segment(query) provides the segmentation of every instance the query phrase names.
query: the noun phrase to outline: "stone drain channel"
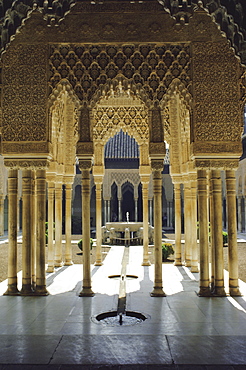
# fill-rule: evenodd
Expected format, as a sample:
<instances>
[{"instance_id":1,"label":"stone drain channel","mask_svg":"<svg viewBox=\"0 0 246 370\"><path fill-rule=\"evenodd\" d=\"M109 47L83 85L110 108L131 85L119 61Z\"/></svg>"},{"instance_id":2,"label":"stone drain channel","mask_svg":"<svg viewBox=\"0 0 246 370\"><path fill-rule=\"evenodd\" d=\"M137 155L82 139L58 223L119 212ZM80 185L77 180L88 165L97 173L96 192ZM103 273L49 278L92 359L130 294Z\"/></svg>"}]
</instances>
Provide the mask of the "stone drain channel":
<instances>
[{"instance_id":1,"label":"stone drain channel","mask_svg":"<svg viewBox=\"0 0 246 370\"><path fill-rule=\"evenodd\" d=\"M126 301L127 297L126 290L126 283L127 279L135 279L139 277L135 275L126 275L127 266L129 263L129 246L125 246L123 255L122 260L122 266L120 275L112 275L108 277L110 278L119 279L119 295L118 299L117 310L113 311L105 312L100 314L95 317L96 322L104 325L115 326L122 326L120 325L129 326L134 325L142 322L146 320L147 316L143 315L142 313L131 311L126 311Z\"/></svg>"}]
</instances>

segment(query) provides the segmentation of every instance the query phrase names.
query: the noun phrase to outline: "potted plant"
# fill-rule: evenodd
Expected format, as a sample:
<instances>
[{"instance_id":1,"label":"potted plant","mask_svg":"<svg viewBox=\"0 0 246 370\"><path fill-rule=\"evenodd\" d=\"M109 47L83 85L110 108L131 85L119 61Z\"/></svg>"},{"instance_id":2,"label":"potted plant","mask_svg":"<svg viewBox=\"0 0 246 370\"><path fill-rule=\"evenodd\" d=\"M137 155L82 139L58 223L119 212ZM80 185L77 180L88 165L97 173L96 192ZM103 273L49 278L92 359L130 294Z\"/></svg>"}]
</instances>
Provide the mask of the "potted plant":
<instances>
[{"instance_id":1,"label":"potted plant","mask_svg":"<svg viewBox=\"0 0 246 370\"><path fill-rule=\"evenodd\" d=\"M174 250L172 244L170 243L163 243L162 246L162 261L166 261L168 257L172 254L174 254Z\"/></svg>"},{"instance_id":2,"label":"potted plant","mask_svg":"<svg viewBox=\"0 0 246 370\"><path fill-rule=\"evenodd\" d=\"M83 250L83 242L81 238L78 243L78 246L81 251ZM92 249L93 244L93 240L91 237L90 239L90 249Z\"/></svg>"}]
</instances>

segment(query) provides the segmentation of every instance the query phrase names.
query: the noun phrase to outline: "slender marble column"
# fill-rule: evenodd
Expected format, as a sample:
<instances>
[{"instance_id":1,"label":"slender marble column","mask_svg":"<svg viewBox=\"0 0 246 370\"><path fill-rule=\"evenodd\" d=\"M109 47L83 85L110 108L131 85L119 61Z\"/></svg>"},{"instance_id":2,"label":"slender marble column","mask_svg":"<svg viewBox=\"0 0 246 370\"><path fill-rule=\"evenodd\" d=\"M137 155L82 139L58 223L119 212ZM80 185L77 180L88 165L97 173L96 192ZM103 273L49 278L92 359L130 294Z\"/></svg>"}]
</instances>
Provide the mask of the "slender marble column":
<instances>
[{"instance_id":1,"label":"slender marble column","mask_svg":"<svg viewBox=\"0 0 246 370\"><path fill-rule=\"evenodd\" d=\"M153 225L153 200L151 199L149 199L149 219L150 225L154 226Z\"/></svg>"},{"instance_id":2,"label":"slender marble column","mask_svg":"<svg viewBox=\"0 0 246 370\"><path fill-rule=\"evenodd\" d=\"M191 189L190 187L191 193L191 238L190 236L191 248L192 255L191 262L191 272L196 273L199 271L198 268L198 260L197 239L197 182L195 181L191 181Z\"/></svg>"},{"instance_id":3,"label":"slender marble column","mask_svg":"<svg viewBox=\"0 0 246 370\"><path fill-rule=\"evenodd\" d=\"M15 295L19 294L17 286L17 208L18 186L18 171L14 169L9 169L8 174L8 287L5 295Z\"/></svg>"},{"instance_id":4,"label":"slender marble column","mask_svg":"<svg viewBox=\"0 0 246 370\"><path fill-rule=\"evenodd\" d=\"M22 285L21 294L25 295L29 295L33 293L31 281L32 279L31 263L32 239L31 232L32 234L32 224L33 220L32 207L32 171L28 169L22 170L22 192L23 196L22 197L23 201L22 216Z\"/></svg>"},{"instance_id":5,"label":"slender marble column","mask_svg":"<svg viewBox=\"0 0 246 370\"><path fill-rule=\"evenodd\" d=\"M108 211L108 219L107 217L108 221L109 223L111 220L111 219L110 215L111 217L110 212L110 200L107 201Z\"/></svg>"},{"instance_id":6,"label":"slender marble column","mask_svg":"<svg viewBox=\"0 0 246 370\"><path fill-rule=\"evenodd\" d=\"M72 183L66 183L66 206L65 215L66 219L65 224L65 230L66 238L65 243L66 241L65 252L65 261L64 266L68 266L73 264L72 259L72 250L71 237L72 239L71 232L71 220L72 200Z\"/></svg>"},{"instance_id":7,"label":"slender marble column","mask_svg":"<svg viewBox=\"0 0 246 370\"><path fill-rule=\"evenodd\" d=\"M31 243L32 247L31 254L31 258L32 268L31 266L32 274L32 288L34 292L36 289L36 228L37 220L36 207L37 203L36 198L36 184L35 173L33 170L32 175L32 186L31 190L32 192L31 196L32 204L31 202L32 209L33 221L31 227L32 225L31 236Z\"/></svg>"},{"instance_id":8,"label":"slender marble column","mask_svg":"<svg viewBox=\"0 0 246 370\"><path fill-rule=\"evenodd\" d=\"M215 280L215 250L214 231L215 228L214 223L214 215L213 208L214 210L213 199L213 183L211 179L211 170L210 173L210 178L209 191L209 195L210 221L210 243L211 249L211 276L210 280L211 284L211 292L215 291L214 290Z\"/></svg>"},{"instance_id":9,"label":"slender marble column","mask_svg":"<svg viewBox=\"0 0 246 370\"><path fill-rule=\"evenodd\" d=\"M104 224L106 224L107 220L107 201L104 199L103 203L104 201Z\"/></svg>"},{"instance_id":10,"label":"slender marble column","mask_svg":"<svg viewBox=\"0 0 246 370\"><path fill-rule=\"evenodd\" d=\"M54 272L54 239L53 241L54 233L54 193L55 187L54 182L49 181L48 184L48 263L47 272Z\"/></svg>"},{"instance_id":11,"label":"slender marble column","mask_svg":"<svg viewBox=\"0 0 246 370\"><path fill-rule=\"evenodd\" d=\"M192 259L191 251L192 253L191 246L191 195L190 182L186 182L184 185L184 216L185 236L185 263L187 267L191 267L191 257Z\"/></svg>"},{"instance_id":12,"label":"slender marble column","mask_svg":"<svg viewBox=\"0 0 246 370\"><path fill-rule=\"evenodd\" d=\"M238 201L238 232L241 233L242 231L242 213L241 200L241 198L242 200L241 195L237 197Z\"/></svg>"},{"instance_id":13,"label":"slender marble column","mask_svg":"<svg viewBox=\"0 0 246 370\"><path fill-rule=\"evenodd\" d=\"M236 215L236 186L235 171L231 170L227 170L226 173L227 206L228 224L228 242L229 264L229 290L231 296L237 296L241 295L238 285L238 263L237 240Z\"/></svg>"},{"instance_id":14,"label":"slender marble column","mask_svg":"<svg viewBox=\"0 0 246 370\"><path fill-rule=\"evenodd\" d=\"M148 221L148 185L149 185L148 181L141 180L142 184L142 192L143 212L143 261L142 266L149 266L150 264L149 260L148 247L149 242L148 235L148 228L149 230Z\"/></svg>"},{"instance_id":15,"label":"slender marble column","mask_svg":"<svg viewBox=\"0 0 246 370\"><path fill-rule=\"evenodd\" d=\"M0 235L4 235L4 196L2 193L0 196Z\"/></svg>"},{"instance_id":16,"label":"slender marble column","mask_svg":"<svg viewBox=\"0 0 246 370\"><path fill-rule=\"evenodd\" d=\"M154 217L154 233L155 255L155 275L154 288L150 295L153 297L157 297L166 296L163 290L162 281L162 177L161 172L163 169L163 161L159 160L151 160L151 165L153 173L153 181L154 203L154 210L155 208Z\"/></svg>"},{"instance_id":17,"label":"slender marble column","mask_svg":"<svg viewBox=\"0 0 246 370\"><path fill-rule=\"evenodd\" d=\"M182 252L181 247L181 196L180 183L174 183L175 204L175 262L175 266L182 266L181 256Z\"/></svg>"},{"instance_id":18,"label":"slender marble column","mask_svg":"<svg viewBox=\"0 0 246 370\"><path fill-rule=\"evenodd\" d=\"M245 215L245 220L244 227L244 231L246 234L246 197L244 197L244 205L245 213L244 211Z\"/></svg>"},{"instance_id":19,"label":"slender marble column","mask_svg":"<svg viewBox=\"0 0 246 370\"><path fill-rule=\"evenodd\" d=\"M118 218L119 222L122 221L122 217L121 204L122 199L120 198L118 198Z\"/></svg>"},{"instance_id":20,"label":"slender marble column","mask_svg":"<svg viewBox=\"0 0 246 370\"><path fill-rule=\"evenodd\" d=\"M80 160L79 162L80 168L82 172L82 213L83 247L83 282L82 291L80 292L80 296L94 296L94 293L91 288L91 281L90 258L90 178L91 160Z\"/></svg>"},{"instance_id":21,"label":"slender marble column","mask_svg":"<svg viewBox=\"0 0 246 370\"><path fill-rule=\"evenodd\" d=\"M63 265L62 256L62 183L60 182L56 182L55 185L55 267L60 267Z\"/></svg>"},{"instance_id":22,"label":"slender marble column","mask_svg":"<svg viewBox=\"0 0 246 370\"><path fill-rule=\"evenodd\" d=\"M46 244L45 237L45 232L46 210L46 170L42 169L36 170L36 183L37 205L37 221L36 234L37 232L36 243L37 248L36 251L37 255L36 264L37 262L36 269L36 290L35 294L44 296L48 294L46 287L45 261L45 248Z\"/></svg>"},{"instance_id":23,"label":"slender marble column","mask_svg":"<svg viewBox=\"0 0 246 370\"><path fill-rule=\"evenodd\" d=\"M135 205L135 222L138 222L138 199L136 198L134 199Z\"/></svg>"},{"instance_id":24,"label":"slender marble column","mask_svg":"<svg viewBox=\"0 0 246 370\"><path fill-rule=\"evenodd\" d=\"M209 284L209 260L208 255L209 257L208 248L208 206L207 202L208 198L207 183L207 170L197 170L198 192L198 208L199 230L200 257L200 285L199 296L210 296L211 294Z\"/></svg>"},{"instance_id":25,"label":"slender marble column","mask_svg":"<svg viewBox=\"0 0 246 370\"><path fill-rule=\"evenodd\" d=\"M220 296L225 296L224 281L224 263L223 252L222 217L222 194L221 175L220 170L212 170L211 175L211 180L213 184L212 190L213 200L213 224L214 228L213 232L214 238L214 249L215 263L214 268L215 266L214 287L213 294Z\"/></svg>"},{"instance_id":26,"label":"slender marble column","mask_svg":"<svg viewBox=\"0 0 246 370\"><path fill-rule=\"evenodd\" d=\"M102 181L98 182L96 182L96 235L97 239L96 250L96 257L95 266L101 266L102 264L102 254L101 250L102 238Z\"/></svg>"}]
</instances>

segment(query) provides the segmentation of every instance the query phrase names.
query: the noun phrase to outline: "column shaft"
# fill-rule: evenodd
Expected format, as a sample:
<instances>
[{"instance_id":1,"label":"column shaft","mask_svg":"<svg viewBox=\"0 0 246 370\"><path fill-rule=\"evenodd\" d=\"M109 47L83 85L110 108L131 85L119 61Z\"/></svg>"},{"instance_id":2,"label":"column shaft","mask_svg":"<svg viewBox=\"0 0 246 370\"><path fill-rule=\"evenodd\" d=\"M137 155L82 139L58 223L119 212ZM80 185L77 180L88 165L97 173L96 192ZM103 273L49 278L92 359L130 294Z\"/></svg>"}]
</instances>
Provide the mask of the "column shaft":
<instances>
[{"instance_id":1,"label":"column shaft","mask_svg":"<svg viewBox=\"0 0 246 370\"><path fill-rule=\"evenodd\" d=\"M192 252L191 247L191 194L190 183L186 182L184 185L184 216L185 236L185 263L187 267L190 267L191 265Z\"/></svg>"},{"instance_id":2,"label":"column shaft","mask_svg":"<svg viewBox=\"0 0 246 370\"><path fill-rule=\"evenodd\" d=\"M241 233L242 231L242 214L241 199L242 199L241 196L238 196L238 232Z\"/></svg>"},{"instance_id":3,"label":"column shaft","mask_svg":"<svg viewBox=\"0 0 246 370\"><path fill-rule=\"evenodd\" d=\"M161 172L163 165L161 167L161 163L158 163L158 167L153 169L153 180L154 202L154 210L155 208L154 217L154 227L155 261L155 275L154 288L150 296L165 296L162 285L162 177Z\"/></svg>"},{"instance_id":4,"label":"column shaft","mask_svg":"<svg viewBox=\"0 0 246 370\"><path fill-rule=\"evenodd\" d=\"M136 198L134 199L135 205L135 222L139 221L138 220L138 199Z\"/></svg>"},{"instance_id":5,"label":"column shaft","mask_svg":"<svg viewBox=\"0 0 246 370\"><path fill-rule=\"evenodd\" d=\"M148 247L149 242L148 233L149 226L148 223L148 182L142 182L142 192L143 212L143 261L142 265L145 266L149 266L150 264L149 260Z\"/></svg>"},{"instance_id":6,"label":"column shaft","mask_svg":"<svg viewBox=\"0 0 246 370\"><path fill-rule=\"evenodd\" d=\"M198 207L199 229L199 234L200 256L200 285L199 296L211 296L210 290L209 283L209 260L208 255L209 257L208 248L208 206L207 202L208 198L207 183L207 170L198 170L197 173L198 179L197 177L198 183Z\"/></svg>"},{"instance_id":7,"label":"column shaft","mask_svg":"<svg viewBox=\"0 0 246 370\"><path fill-rule=\"evenodd\" d=\"M65 249L65 261L64 265L68 266L73 264L72 260L72 256L71 231L71 221L72 201L72 184L68 183L66 183L66 197L65 222L65 233L66 241L65 239L66 244Z\"/></svg>"},{"instance_id":8,"label":"column shaft","mask_svg":"<svg viewBox=\"0 0 246 370\"><path fill-rule=\"evenodd\" d=\"M26 295L32 294L32 286L31 282L32 278L31 260L32 242L32 224L33 220L32 207L32 170L25 169L22 173L22 192L23 196L22 197L23 201L22 214L22 287L21 294Z\"/></svg>"},{"instance_id":9,"label":"column shaft","mask_svg":"<svg viewBox=\"0 0 246 370\"><path fill-rule=\"evenodd\" d=\"M8 176L8 287L5 295L15 295L19 293L17 286L17 213L18 179L18 171L13 169L9 169Z\"/></svg>"},{"instance_id":10,"label":"column shaft","mask_svg":"<svg viewBox=\"0 0 246 370\"><path fill-rule=\"evenodd\" d=\"M181 266L182 264L181 257L182 253L181 246L181 198L180 183L176 183L174 184L175 204L175 265L177 266Z\"/></svg>"},{"instance_id":11,"label":"column shaft","mask_svg":"<svg viewBox=\"0 0 246 370\"><path fill-rule=\"evenodd\" d=\"M55 266L60 268L63 264L62 257L62 183L58 181L55 185Z\"/></svg>"},{"instance_id":12,"label":"column shaft","mask_svg":"<svg viewBox=\"0 0 246 370\"><path fill-rule=\"evenodd\" d=\"M215 272L214 281L214 287L213 294L220 296L225 296L224 283L224 269L223 246L222 223L222 194L221 175L220 170L212 170L211 177L212 184L213 206L213 224L214 228L213 232L214 238L214 254L215 260L214 258L215 265L214 274Z\"/></svg>"},{"instance_id":13,"label":"column shaft","mask_svg":"<svg viewBox=\"0 0 246 370\"><path fill-rule=\"evenodd\" d=\"M197 185L196 181L192 181L191 184L191 238L190 236L191 248L192 255L191 262L191 272L196 273L198 272L198 260L197 239Z\"/></svg>"},{"instance_id":14,"label":"column shaft","mask_svg":"<svg viewBox=\"0 0 246 370\"><path fill-rule=\"evenodd\" d=\"M1 194L0 197L0 235L4 235L4 195Z\"/></svg>"},{"instance_id":15,"label":"column shaft","mask_svg":"<svg viewBox=\"0 0 246 370\"><path fill-rule=\"evenodd\" d=\"M119 222L122 221L122 217L121 204L121 198L118 198L118 218Z\"/></svg>"},{"instance_id":16,"label":"column shaft","mask_svg":"<svg viewBox=\"0 0 246 370\"><path fill-rule=\"evenodd\" d=\"M37 203L36 198L36 191L35 174L33 170L32 183L32 193L31 197L32 203L31 203L33 219L32 225L31 238L31 243L32 247L31 254L32 268L31 266L32 272L32 289L35 290L36 288L36 228L37 220L36 207Z\"/></svg>"},{"instance_id":17,"label":"column shaft","mask_svg":"<svg viewBox=\"0 0 246 370\"><path fill-rule=\"evenodd\" d=\"M81 291L80 296L93 296L94 294L91 288L91 282L90 259L90 168L86 164L82 168L82 213L83 247L83 286Z\"/></svg>"},{"instance_id":18,"label":"column shaft","mask_svg":"<svg viewBox=\"0 0 246 370\"><path fill-rule=\"evenodd\" d=\"M236 296L241 295L238 286L238 261L237 242L237 238L236 215L236 186L235 171L231 170L226 170L226 179L227 201L228 228L228 249L229 257L228 255L229 265L229 291L231 296Z\"/></svg>"},{"instance_id":19,"label":"column shaft","mask_svg":"<svg viewBox=\"0 0 246 370\"><path fill-rule=\"evenodd\" d=\"M101 250L102 238L102 183L96 183L96 235L97 239L96 243L96 260L95 265L97 266L101 266L102 264L102 254Z\"/></svg>"},{"instance_id":20,"label":"column shaft","mask_svg":"<svg viewBox=\"0 0 246 370\"><path fill-rule=\"evenodd\" d=\"M53 241L54 235L54 191L55 187L53 182L48 182L48 263L47 272L54 272L54 239Z\"/></svg>"},{"instance_id":21,"label":"column shaft","mask_svg":"<svg viewBox=\"0 0 246 370\"><path fill-rule=\"evenodd\" d=\"M46 244L45 237L45 232L46 210L46 170L41 169L36 171L36 185L37 207L37 211L36 242L36 247L37 245L36 251L37 255L36 260L36 295L47 295L48 293L46 289L46 285L45 262L45 248Z\"/></svg>"}]
</instances>

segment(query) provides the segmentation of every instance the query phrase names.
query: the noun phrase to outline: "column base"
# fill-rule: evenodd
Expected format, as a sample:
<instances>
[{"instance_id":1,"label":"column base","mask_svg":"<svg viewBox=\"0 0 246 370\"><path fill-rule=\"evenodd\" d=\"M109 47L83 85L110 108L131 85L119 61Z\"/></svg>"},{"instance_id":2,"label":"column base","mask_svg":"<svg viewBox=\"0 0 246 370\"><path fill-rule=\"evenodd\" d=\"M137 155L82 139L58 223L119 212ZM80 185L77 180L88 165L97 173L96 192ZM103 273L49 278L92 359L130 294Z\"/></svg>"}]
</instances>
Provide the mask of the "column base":
<instances>
[{"instance_id":1,"label":"column base","mask_svg":"<svg viewBox=\"0 0 246 370\"><path fill-rule=\"evenodd\" d=\"M71 261L65 261L64 266L69 266L73 265L73 262Z\"/></svg>"},{"instance_id":2,"label":"column base","mask_svg":"<svg viewBox=\"0 0 246 370\"><path fill-rule=\"evenodd\" d=\"M242 296L242 295L238 287L234 288L236 287L229 287L229 292L230 296Z\"/></svg>"},{"instance_id":3,"label":"column base","mask_svg":"<svg viewBox=\"0 0 246 370\"><path fill-rule=\"evenodd\" d=\"M154 287L153 291L150 293L150 296L153 297L166 297L166 295L161 287Z\"/></svg>"},{"instance_id":4,"label":"column base","mask_svg":"<svg viewBox=\"0 0 246 370\"><path fill-rule=\"evenodd\" d=\"M185 263L186 268L187 267L191 267L191 260L186 260Z\"/></svg>"},{"instance_id":5,"label":"column base","mask_svg":"<svg viewBox=\"0 0 246 370\"><path fill-rule=\"evenodd\" d=\"M226 293L224 287L217 287L215 286L213 291L212 294L214 296L221 297L225 297L226 295Z\"/></svg>"},{"instance_id":6,"label":"column base","mask_svg":"<svg viewBox=\"0 0 246 370\"><path fill-rule=\"evenodd\" d=\"M8 295L13 296L20 295L20 292L17 287L16 284L11 284L13 285L8 285L7 291L2 295Z\"/></svg>"},{"instance_id":7,"label":"column base","mask_svg":"<svg viewBox=\"0 0 246 370\"><path fill-rule=\"evenodd\" d=\"M32 296L33 294L34 293L32 288L31 285L27 284L29 285L22 285L22 290L21 288L20 294L26 296Z\"/></svg>"},{"instance_id":8,"label":"column base","mask_svg":"<svg viewBox=\"0 0 246 370\"><path fill-rule=\"evenodd\" d=\"M49 273L53 273L55 271L54 266L48 266L46 272Z\"/></svg>"},{"instance_id":9,"label":"column base","mask_svg":"<svg viewBox=\"0 0 246 370\"><path fill-rule=\"evenodd\" d=\"M96 261L94 264L94 266L101 266L104 264L100 261Z\"/></svg>"},{"instance_id":10,"label":"column base","mask_svg":"<svg viewBox=\"0 0 246 370\"><path fill-rule=\"evenodd\" d=\"M82 290L79 295L81 297L92 297L96 294L92 291L92 289L87 287L83 287Z\"/></svg>"},{"instance_id":11,"label":"column base","mask_svg":"<svg viewBox=\"0 0 246 370\"><path fill-rule=\"evenodd\" d=\"M209 287L200 287L200 289L198 295L200 297L211 297L212 295L211 291Z\"/></svg>"},{"instance_id":12,"label":"column base","mask_svg":"<svg viewBox=\"0 0 246 370\"><path fill-rule=\"evenodd\" d=\"M54 266L57 267L62 267L63 266L63 262L61 261L55 261Z\"/></svg>"},{"instance_id":13,"label":"column base","mask_svg":"<svg viewBox=\"0 0 246 370\"><path fill-rule=\"evenodd\" d=\"M142 264L142 266L151 266L151 265L150 261L143 261Z\"/></svg>"},{"instance_id":14,"label":"column base","mask_svg":"<svg viewBox=\"0 0 246 370\"><path fill-rule=\"evenodd\" d=\"M45 285L36 285L36 289L34 293L33 294L33 295L38 296L45 296L49 295L49 292L47 290Z\"/></svg>"},{"instance_id":15,"label":"column base","mask_svg":"<svg viewBox=\"0 0 246 370\"><path fill-rule=\"evenodd\" d=\"M182 262L180 261L182 260L177 260L174 262L174 266L183 266Z\"/></svg>"},{"instance_id":16,"label":"column base","mask_svg":"<svg viewBox=\"0 0 246 370\"><path fill-rule=\"evenodd\" d=\"M191 270L189 270L193 273L198 273L199 271L198 267L196 266L191 266Z\"/></svg>"}]
</instances>

